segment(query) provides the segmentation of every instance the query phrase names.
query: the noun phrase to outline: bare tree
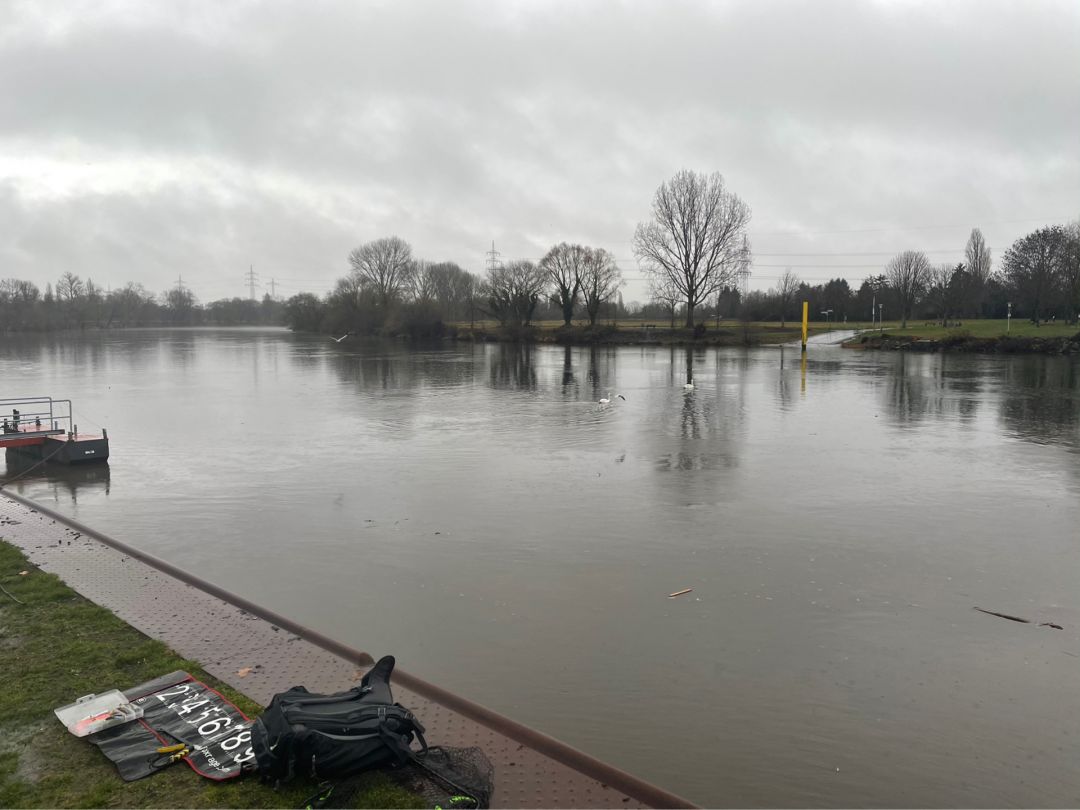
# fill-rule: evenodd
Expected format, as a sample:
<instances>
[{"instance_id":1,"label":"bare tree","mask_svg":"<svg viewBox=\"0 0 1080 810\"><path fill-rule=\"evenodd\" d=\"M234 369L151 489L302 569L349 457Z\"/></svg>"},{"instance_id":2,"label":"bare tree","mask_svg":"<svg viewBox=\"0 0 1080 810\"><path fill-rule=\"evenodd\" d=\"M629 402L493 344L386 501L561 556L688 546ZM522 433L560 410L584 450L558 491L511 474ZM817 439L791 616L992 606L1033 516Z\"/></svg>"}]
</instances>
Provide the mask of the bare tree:
<instances>
[{"instance_id":1,"label":"bare tree","mask_svg":"<svg viewBox=\"0 0 1080 810\"><path fill-rule=\"evenodd\" d=\"M925 254L919 251L904 251L890 260L885 269L890 288L894 291L901 311L902 328L906 328L908 318L915 304L926 288L930 276L931 266Z\"/></svg>"},{"instance_id":2,"label":"bare tree","mask_svg":"<svg viewBox=\"0 0 1080 810\"><path fill-rule=\"evenodd\" d=\"M431 271L432 266L429 262L422 260L412 260L406 275L406 282L414 301L421 303L432 303L436 298L436 278Z\"/></svg>"},{"instance_id":3,"label":"bare tree","mask_svg":"<svg viewBox=\"0 0 1080 810\"><path fill-rule=\"evenodd\" d=\"M1053 295L1059 283L1061 264L1066 250L1066 232L1061 226L1055 225L1037 230L1016 241L1003 255L1002 270L1009 283L1028 308L1035 325L1039 325L1043 309Z\"/></svg>"},{"instance_id":4,"label":"bare tree","mask_svg":"<svg viewBox=\"0 0 1080 810\"><path fill-rule=\"evenodd\" d=\"M663 305L670 315L670 328L675 329L675 316L677 305L682 299L682 294L670 280L662 276L651 276L649 283L649 295L650 299Z\"/></svg>"},{"instance_id":5,"label":"bare tree","mask_svg":"<svg viewBox=\"0 0 1080 810\"><path fill-rule=\"evenodd\" d=\"M786 324L786 315L789 305L794 299L799 289L801 282L798 276L792 272L788 267L780 278L776 288L775 294L779 301L781 312L781 327L783 328Z\"/></svg>"},{"instance_id":6,"label":"bare tree","mask_svg":"<svg viewBox=\"0 0 1080 810\"><path fill-rule=\"evenodd\" d=\"M980 315L985 298L987 285L990 277L992 261L990 249L986 245L985 241L980 229L973 228L965 249L966 265L968 285L968 302L971 306L975 315Z\"/></svg>"},{"instance_id":7,"label":"bare tree","mask_svg":"<svg viewBox=\"0 0 1080 810\"><path fill-rule=\"evenodd\" d=\"M486 289L490 313L499 320L502 325L521 326L528 326L547 283L546 274L535 264L528 261L516 261L490 268L486 281Z\"/></svg>"},{"instance_id":8,"label":"bare tree","mask_svg":"<svg viewBox=\"0 0 1080 810\"><path fill-rule=\"evenodd\" d=\"M61 277L57 284L57 297L62 301L70 303L79 299L84 294L84 285L79 276L67 270Z\"/></svg>"},{"instance_id":9,"label":"bare tree","mask_svg":"<svg viewBox=\"0 0 1080 810\"><path fill-rule=\"evenodd\" d=\"M426 267L427 283L432 289L434 298L440 310L447 321L455 321L462 320L468 312L469 304L478 280L476 276L464 270L454 262L440 262Z\"/></svg>"},{"instance_id":10,"label":"bare tree","mask_svg":"<svg viewBox=\"0 0 1080 810\"><path fill-rule=\"evenodd\" d=\"M942 326L946 326L948 319L955 311L959 302L959 292L966 273L965 266L961 264L955 265L944 263L930 269L927 290L930 299L940 318Z\"/></svg>"},{"instance_id":11,"label":"bare tree","mask_svg":"<svg viewBox=\"0 0 1080 810\"><path fill-rule=\"evenodd\" d=\"M679 291L687 307L686 328L694 328L694 309L731 281L741 264L749 260L746 232L751 216L750 207L735 194L727 190L719 172L708 175L683 170L657 188L652 205L653 222L639 223L635 232L634 249L636 256L643 261L650 275L663 278Z\"/></svg>"},{"instance_id":12,"label":"bare tree","mask_svg":"<svg viewBox=\"0 0 1080 810\"><path fill-rule=\"evenodd\" d=\"M601 248L585 248L581 270L581 288L590 326L594 326L601 306L614 298L622 284L620 271L611 253Z\"/></svg>"},{"instance_id":13,"label":"bare tree","mask_svg":"<svg viewBox=\"0 0 1080 810\"><path fill-rule=\"evenodd\" d=\"M565 242L552 247L540 262L540 267L554 288L554 293L563 315L564 325L570 327L578 294L581 287L582 270L585 259L587 248L577 244L571 245Z\"/></svg>"},{"instance_id":14,"label":"bare tree","mask_svg":"<svg viewBox=\"0 0 1080 810\"><path fill-rule=\"evenodd\" d=\"M107 325L117 321L122 326L140 325L145 313L154 302L154 295L146 290L142 285L129 282L125 287L112 291L107 298L108 308Z\"/></svg>"},{"instance_id":15,"label":"bare tree","mask_svg":"<svg viewBox=\"0 0 1080 810\"><path fill-rule=\"evenodd\" d=\"M351 251L348 258L352 274L357 281L372 286L382 306L386 307L407 288L411 266L411 247L403 240L395 236L369 242Z\"/></svg>"}]
</instances>

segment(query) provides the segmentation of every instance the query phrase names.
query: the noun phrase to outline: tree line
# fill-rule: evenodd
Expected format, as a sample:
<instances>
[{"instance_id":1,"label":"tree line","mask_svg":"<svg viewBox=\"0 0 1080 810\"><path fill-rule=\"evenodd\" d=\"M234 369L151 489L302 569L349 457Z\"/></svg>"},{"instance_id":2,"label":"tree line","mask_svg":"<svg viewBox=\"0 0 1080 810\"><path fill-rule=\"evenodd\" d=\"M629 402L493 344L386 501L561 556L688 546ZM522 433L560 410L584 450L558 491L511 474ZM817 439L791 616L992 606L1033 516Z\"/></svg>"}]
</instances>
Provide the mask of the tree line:
<instances>
[{"instance_id":1,"label":"tree line","mask_svg":"<svg viewBox=\"0 0 1080 810\"><path fill-rule=\"evenodd\" d=\"M356 246L347 256L347 271L323 297L305 291L281 303L267 296L260 302L235 298L200 305L191 291L181 285L156 296L135 283L107 292L69 272L42 292L33 283L14 279L0 281L0 329L51 329L98 326L285 324L298 331L362 334L407 334L415 337L442 336L450 324L492 319L513 334L539 320L561 320L566 328L579 318L592 327L605 320L626 317L681 319L686 329L700 332L709 317L782 322L798 317L801 301L809 301L812 319L861 322L880 317L903 322L915 317L947 321L968 317L1003 317L1009 312L1036 321L1060 317L1074 323L1080 311L1080 223L1042 227L1021 238L1003 252L997 272L992 271L992 255L979 229L972 230L962 263L933 265L924 252L909 250L897 254L855 291L843 277L810 286L788 269L772 289L741 296L739 278L753 263L748 232L752 210L719 175L681 171L660 185L653 196L650 217L636 226L632 249L649 281L648 303L624 305L620 291L624 283L613 255L604 248L563 242L552 246L540 261L493 262L481 276L450 261L432 262L414 256L410 244L394 235Z\"/></svg>"},{"instance_id":2,"label":"tree line","mask_svg":"<svg viewBox=\"0 0 1080 810\"><path fill-rule=\"evenodd\" d=\"M1020 238L1002 253L998 270L992 270L992 255L979 228L973 229L964 249L964 262L933 264L923 252L911 250L900 252L885 264L881 273L867 277L856 291L842 277L811 287L788 269L770 291L750 293L745 301L730 304L731 290L726 310L733 317L737 312L753 320L782 320L801 317L800 302L808 300L811 320L863 322L883 318L900 321L904 329L909 319L930 320L946 324L966 318L1004 318L1010 314L1040 323L1054 318L1076 323L1080 314L1080 222L1042 227Z\"/></svg>"},{"instance_id":3,"label":"tree line","mask_svg":"<svg viewBox=\"0 0 1080 810\"><path fill-rule=\"evenodd\" d=\"M450 323L493 319L510 331L530 326L534 321L559 318L569 327L575 317L585 318L592 327L603 314L615 315L622 280L613 256L604 249L563 242L552 247L539 262L526 261L494 262L483 276L469 272L453 262L432 262L414 257L411 246L397 235L373 240L350 251L348 275L338 279L332 292L321 298L309 293L297 294L284 303L286 322L295 330L358 334L407 334L417 337L442 335Z\"/></svg>"},{"instance_id":4,"label":"tree line","mask_svg":"<svg viewBox=\"0 0 1080 810\"><path fill-rule=\"evenodd\" d=\"M112 290L104 290L92 281L69 271L64 273L54 286L49 282L43 291L33 282L11 278L0 280L0 331L56 331L69 329L212 325L217 326L253 325L279 325L284 323L284 305L267 295L260 301L236 297L200 304L191 290L179 285L158 295L133 282Z\"/></svg>"}]
</instances>

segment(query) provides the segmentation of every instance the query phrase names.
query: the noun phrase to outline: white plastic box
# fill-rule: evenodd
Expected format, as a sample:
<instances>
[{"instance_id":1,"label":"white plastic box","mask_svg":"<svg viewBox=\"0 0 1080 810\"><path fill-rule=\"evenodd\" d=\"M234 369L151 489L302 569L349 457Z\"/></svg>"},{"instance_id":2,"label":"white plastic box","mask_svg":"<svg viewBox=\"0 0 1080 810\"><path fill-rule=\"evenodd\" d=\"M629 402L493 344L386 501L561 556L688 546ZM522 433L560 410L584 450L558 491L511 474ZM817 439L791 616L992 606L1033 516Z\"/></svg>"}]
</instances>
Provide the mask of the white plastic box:
<instances>
[{"instance_id":1,"label":"white plastic box","mask_svg":"<svg viewBox=\"0 0 1080 810\"><path fill-rule=\"evenodd\" d=\"M143 717L143 709L131 704L120 690L112 690L105 693L82 696L72 704L54 710L55 715L73 735L80 737L123 723Z\"/></svg>"}]
</instances>

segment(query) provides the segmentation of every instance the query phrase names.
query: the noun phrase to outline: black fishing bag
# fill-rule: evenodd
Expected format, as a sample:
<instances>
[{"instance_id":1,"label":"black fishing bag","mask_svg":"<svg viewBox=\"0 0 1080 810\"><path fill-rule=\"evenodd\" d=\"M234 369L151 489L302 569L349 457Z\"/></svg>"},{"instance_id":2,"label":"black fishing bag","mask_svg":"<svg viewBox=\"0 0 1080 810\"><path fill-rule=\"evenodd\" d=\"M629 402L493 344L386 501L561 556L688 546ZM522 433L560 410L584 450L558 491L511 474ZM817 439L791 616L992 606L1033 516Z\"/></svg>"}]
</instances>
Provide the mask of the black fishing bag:
<instances>
[{"instance_id":1,"label":"black fishing bag","mask_svg":"<svg viewBox=\"0 0 1080 810\"><path fill-rule=\"evenodd\" d=\"M427 749L422 726L410 712L393 701L389 681L395 662L394 656L384 656L363 678L358 687L332 695L311 694L303 685L278 694L252 727L252 744L258 771L265 779L287 781L297 775L323 779L335 779L385 765L401 765L413 758L412 743L415 736L423 751Z\"/></svg>"}]
</instances>

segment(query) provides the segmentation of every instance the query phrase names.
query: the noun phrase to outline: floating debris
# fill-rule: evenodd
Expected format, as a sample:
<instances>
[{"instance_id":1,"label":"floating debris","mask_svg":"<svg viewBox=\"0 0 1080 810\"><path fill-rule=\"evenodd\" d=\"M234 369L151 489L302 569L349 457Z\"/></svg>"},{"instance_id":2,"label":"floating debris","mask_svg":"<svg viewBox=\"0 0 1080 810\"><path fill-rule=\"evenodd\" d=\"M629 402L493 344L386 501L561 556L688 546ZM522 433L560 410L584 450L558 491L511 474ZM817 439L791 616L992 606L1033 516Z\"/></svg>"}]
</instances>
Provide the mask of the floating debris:
<instances>
[{"instance_id":1,"label":"floating debris","mask_svg":"<svg viewBox=\"0 0 1080 810\"><path fill-rule=\"evenodd\" d=\"M683 590L682 590L669 594L667 598L673 598L692 592L694 588L688 588Z\"/></svg>"},{"instance_id":2,"label":"floating debris","mask_svg":"<svg viewBox=\"0 0 1080 810\"><path fill-rule=\"evenodd\" d=\"M995 616L1019 623L1033 624L1032 620L1020 617L988 610L976 606L974 609L978 611L986 614ZM1061 630L1062 626L1052 622L1041 622L1036 626L1043 627L1048 627Z\"/></svg>"},{"instance_id":3,"label":"floating debris","mask_svg":"<svg viewBox=\"0 0 1080 810\"><path fill-rule=\"evenodd\" d=\"M1024 618L983 609L977 606L973 608L978 611L986 614L995 616L1016 622L1031 624L1030 620Z\"/></svg>"}]
</instances>

